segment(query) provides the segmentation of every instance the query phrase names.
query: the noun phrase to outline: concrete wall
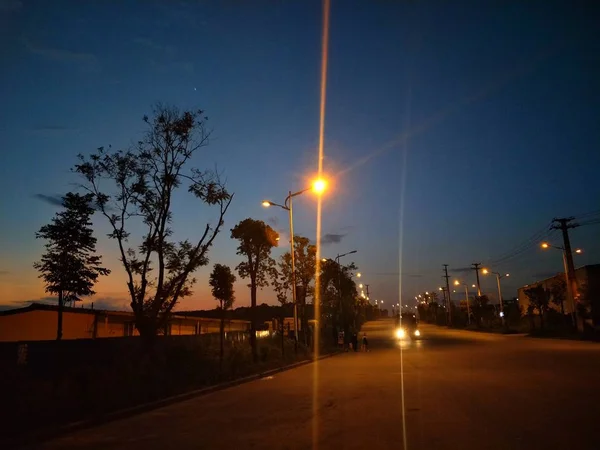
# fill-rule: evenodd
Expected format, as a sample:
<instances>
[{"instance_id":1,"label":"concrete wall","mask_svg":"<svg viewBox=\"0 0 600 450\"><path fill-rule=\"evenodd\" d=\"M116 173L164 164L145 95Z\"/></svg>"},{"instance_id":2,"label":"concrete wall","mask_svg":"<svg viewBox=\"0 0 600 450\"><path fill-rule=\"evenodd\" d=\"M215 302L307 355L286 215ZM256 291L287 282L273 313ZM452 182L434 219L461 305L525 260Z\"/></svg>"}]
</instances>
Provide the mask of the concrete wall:
<instances>
[{"instance_id":1,"label":"concrete wall","mask_svg":"<svg viewBox=\"0 0 600 450\"><path fill-rule=\"evenodd\" d=\"M52 340L56 339L58 315L56 311L35 310L13 315L0 316L0 341L43 340ZM63 312L63 339L76 339L91 338L93 334L93 330L94 318L93 314L83 314L77 313Z\"/></svg>"}]
</instances>

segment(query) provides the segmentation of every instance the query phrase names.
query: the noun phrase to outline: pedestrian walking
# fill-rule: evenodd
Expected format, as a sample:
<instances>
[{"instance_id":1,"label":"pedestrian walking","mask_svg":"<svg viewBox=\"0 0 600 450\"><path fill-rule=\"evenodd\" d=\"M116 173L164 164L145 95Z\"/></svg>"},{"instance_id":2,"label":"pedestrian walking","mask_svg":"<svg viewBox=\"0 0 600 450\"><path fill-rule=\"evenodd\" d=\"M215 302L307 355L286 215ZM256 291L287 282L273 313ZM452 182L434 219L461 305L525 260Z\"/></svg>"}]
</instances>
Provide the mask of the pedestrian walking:
<instances>
[{"instance_id":1,"label":"pedestrian walking","mask_svg":"<svg viewBox=\"0 0 600 450\"><path fill-rule=\"evenodd\" d=\"M364 333L363 336L362 341L362 345L363 351L367 352L369 351L368 346L368 341L366 333Z\"/></svg>"}]
</instances>

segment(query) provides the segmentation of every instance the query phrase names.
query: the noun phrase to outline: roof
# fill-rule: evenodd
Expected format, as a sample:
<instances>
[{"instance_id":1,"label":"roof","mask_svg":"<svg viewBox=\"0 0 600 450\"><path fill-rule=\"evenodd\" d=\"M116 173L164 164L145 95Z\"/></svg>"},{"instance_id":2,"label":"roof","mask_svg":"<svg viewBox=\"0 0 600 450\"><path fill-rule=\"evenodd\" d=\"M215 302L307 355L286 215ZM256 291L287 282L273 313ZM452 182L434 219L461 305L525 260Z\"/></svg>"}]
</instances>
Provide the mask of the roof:
<instances>
[{"instance_id":1,"label":"roof","mask_svg":"<svg viewBox=\"0 0 600 450\"><path fill-rule=\"evenodd\" d=\"M25 307L6 310L4 311L0 311L0 316L19 314L34 311L58 311L58 305L51 304L37 303L34 302ZM104 310L86 308L68 307L64 307L62 311L66 312L87 314L94 313L107 313L115 315L133 315L133 313L126 311Z\"/></svg>"},{"instance_id":2,"label":"roof","mask_svg":"<svg viewBox=\"0 0 600 450\"><path fill-rule=\"evenodd\" d=\"M517 289L520 290L530 287L545 283L555 279L558 277L564 277L564 272L557 272L556 274L550 277L535 281L529 283ZM590 265L586 265L575 268L575 273L584 271L590 273L588 272L600 271L600 264L592 264Z\"/></svg>"}]
</instances>

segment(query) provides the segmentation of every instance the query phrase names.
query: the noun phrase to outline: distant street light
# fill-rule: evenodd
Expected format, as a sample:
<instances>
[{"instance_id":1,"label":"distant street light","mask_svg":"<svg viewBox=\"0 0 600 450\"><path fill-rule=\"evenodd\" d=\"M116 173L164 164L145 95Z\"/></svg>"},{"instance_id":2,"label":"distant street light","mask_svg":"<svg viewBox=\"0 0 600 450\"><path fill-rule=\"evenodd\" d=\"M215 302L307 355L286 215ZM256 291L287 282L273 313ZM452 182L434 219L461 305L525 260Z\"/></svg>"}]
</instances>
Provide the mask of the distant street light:
<instances>
[{"instance_id":1,"label":"distant street light","mask_svg":"<svg viewBox=\"0 0 600 450\"><path fill-rule=\"evenodd\" d=\"M489 273L496 275L498 292L499 299L500 305L500 316L502 321L502 325L505 327L507 324L505 320L505 315L503 307L503 301L502 296L500 279L504 277L504 276L508 277L511 275L507 273L503 275L498 272L489 271L488 269L484 268L482 271L483 274L491 274Z\"/></svg>"},{"instance_id":2,"label":"distant street light","mask_svg":"<svg viewBox=\"0 0 600 450\"><path fill-rule=\"evenodd\" d=\"M261 204L265 207L276 206L288 211L289 217L290 245L291 265L292 287L292 299L294 311L294 333L296 348L297 350L298 336L298 309L296 295L296 284L295 261L294 236L293 219L293 210L292 199L312 189L316 194L321 194L325 191L326 183L323 179L319 179L314 181L312 187L293 193L289 191L283 205L272 202L268 200L264 200Z\"/></svg>"}]
</instances>

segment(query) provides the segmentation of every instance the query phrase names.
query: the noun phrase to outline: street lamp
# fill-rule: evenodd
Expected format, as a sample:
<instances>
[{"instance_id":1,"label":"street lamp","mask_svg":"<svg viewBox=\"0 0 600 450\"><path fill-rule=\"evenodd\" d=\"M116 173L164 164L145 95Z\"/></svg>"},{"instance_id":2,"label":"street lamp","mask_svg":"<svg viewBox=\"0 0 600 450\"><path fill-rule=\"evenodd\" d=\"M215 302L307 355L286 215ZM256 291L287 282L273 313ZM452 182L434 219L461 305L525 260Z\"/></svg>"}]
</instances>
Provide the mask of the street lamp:
<instances>
[{"instance_id":1,"label":"street lamp","mask_svg":"<svg viewBox=\"0 0 600 450\"><path fill-rule=\"evenodd\" d=\"M575 304L575 291L572 286L570 280L567 260L568 256L566 251L564 247L556 246L552 245L547 242L541 242L541 248L546 249L552 248L560 250L562 254L566 285L567 291L567 295L570 300L572 308L572 317L573 325L577 326L578 315ZM574 253L580 254L583 252L580 248L574 249ZM576 283L576 280L573 281Z\"/></svg>"},{"instance_id":2,"label":"street lamp","mask_svg":"<svg viewBox=\"0 0 600 450\"><path fill-rule=\"evenodd\" d=\"M268 200L264 200L261 204L265 207L276 206L288 211L289 217L290 245L291 265L292 287L292 300L294 307L294 334L296 346L297 349L298 337L298 310L296 296L296 284L295 261L294 235L293 222L293 210L292 199L312 189L315 193L319 194L323 193L326 187L326 183L323 179L318 179L313 182L312 187L293 193L289 191L283 205L272 202Z\"/></svg>"},{"instance_id":3,"label":"street lamp","mask_svg":"<svg viewBox=\"0 0 600 450\"><path fill-rule=\"evenodd\" d=\"M353 250L342 254L338 254L335 258L335 261L338 267L338 285L339 297L340 311L342 326L344 326L343 307L343 302L341 284L341 273L340 258L348 255L357 253L357 250ZM364 292L361 291L361 297L368 299L368 297L365 297ZM360 273L358 273L357 276L360 277ZM343 331L345 332L345 328Z\"/></svg>"},{"instance_id":4,"label":"street lamp","mask_svg":"<svg viewBox=\"0 0 600 450\"><path fill-rule=\"evenodd\" d=\"M502 296L500 279L506 276L507 278L511 275L507 273L503 275L498 272L490 271L488 269L484 268L482 271L483 274L491 274L489 273L496 275L498 292L499 299L500 305L500 313L503 327L507 325L505 318L505 316L503 306L503 300Z\"/></svg>"},{"instance_id":5,"label":"street lamp","mask_svg":"<svg viewBox=\"0 0 600 450\"><path fill-rule=\"evenodd\" d=\"M470 315L469 294L468 296L468 285L465 283L461 283L457 280L455 280L454 283L455 286L463 285L465 289L465 295L467 307L468 321L468 325L470 325L471 324Z\"/></svg>"}]
</instances>

